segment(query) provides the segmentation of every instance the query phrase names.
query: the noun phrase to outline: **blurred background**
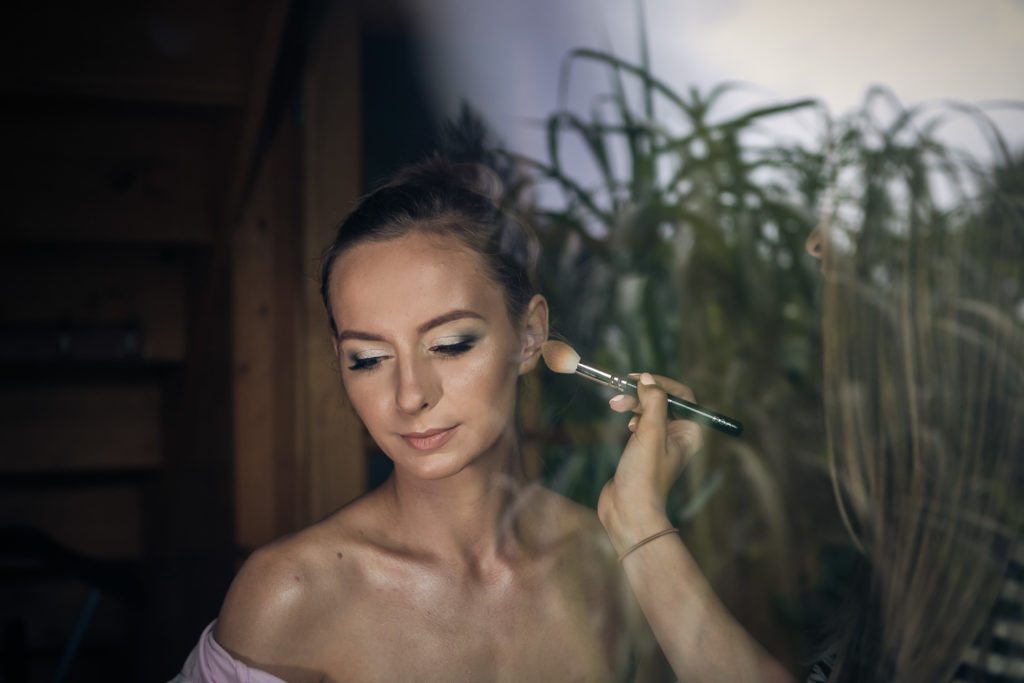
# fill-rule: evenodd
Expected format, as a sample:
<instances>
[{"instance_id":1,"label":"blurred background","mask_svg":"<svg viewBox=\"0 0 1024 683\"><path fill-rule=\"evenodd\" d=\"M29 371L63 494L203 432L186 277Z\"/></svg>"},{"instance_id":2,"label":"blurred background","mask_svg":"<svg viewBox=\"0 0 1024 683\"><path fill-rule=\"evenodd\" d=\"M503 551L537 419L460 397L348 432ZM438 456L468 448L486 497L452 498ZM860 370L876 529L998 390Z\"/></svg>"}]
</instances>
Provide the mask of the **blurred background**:
<instances>
[{"instance_id":1,"label":"blurred background","mask_svg":"<svg viewBox=\"0 0 1024 683\"><path fill-rule=\"evenodd\" d=\"M814 630L841 592L851 556L828 479L820 396L820 293L817 264L803 253L803 241L824 212L838 216L841 230L855 233L880 224L896 240L907 216L1022 224L1024 2L983 2L646 1L336 0L146 1L37 4L9 11L0 29L0 95L5 103L3 209L0 243L0 681L163 681L175 675L203 627L214 618L233 573L252 549L321 518L387 476L387 461L369 442L341 392L317 290L317 256L357 197L397 167L439 148L458 158L488 163L507 181L508 201L539 236L541 288L551 298L555 330L597 365L620 371L645 369L685 379L703 403L746 422L742 440L714 435L673 494L672 512L710 579L743 623L796 672L805 662ZM527 469L553 488L591 505L613 469L626 430L597 391L540 371L523 384L521 408Z\"/></svg>"}]
</instances>

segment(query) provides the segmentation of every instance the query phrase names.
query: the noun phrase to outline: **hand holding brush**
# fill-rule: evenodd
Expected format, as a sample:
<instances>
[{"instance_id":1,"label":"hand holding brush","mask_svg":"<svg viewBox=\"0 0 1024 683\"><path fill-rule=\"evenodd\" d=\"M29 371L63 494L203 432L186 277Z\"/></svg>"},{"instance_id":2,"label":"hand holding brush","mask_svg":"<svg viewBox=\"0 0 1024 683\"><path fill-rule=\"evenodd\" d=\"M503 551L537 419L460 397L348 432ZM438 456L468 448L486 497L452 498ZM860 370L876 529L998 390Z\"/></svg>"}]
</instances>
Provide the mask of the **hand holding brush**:
<instances>
[{"instance_id":1,"label":"hand holding brush","mask_svg":"<svg viewBox=\"0 0 1024 683\"><path fill-rule=\"evenodd\" d=\"M637 396L637 385L632 379L618 377L589 365L580 362L581 357L572 347L562 341L548 340L542 347L542 354L545 362L552 371L565 374L575 374L633 396ZM668 402L670 410L675 416L697 422L732 436L739 436L743 429L742 423L729 417L707 409L695 403L674 395L668 394Z\"/></svg>"}]
</instances>

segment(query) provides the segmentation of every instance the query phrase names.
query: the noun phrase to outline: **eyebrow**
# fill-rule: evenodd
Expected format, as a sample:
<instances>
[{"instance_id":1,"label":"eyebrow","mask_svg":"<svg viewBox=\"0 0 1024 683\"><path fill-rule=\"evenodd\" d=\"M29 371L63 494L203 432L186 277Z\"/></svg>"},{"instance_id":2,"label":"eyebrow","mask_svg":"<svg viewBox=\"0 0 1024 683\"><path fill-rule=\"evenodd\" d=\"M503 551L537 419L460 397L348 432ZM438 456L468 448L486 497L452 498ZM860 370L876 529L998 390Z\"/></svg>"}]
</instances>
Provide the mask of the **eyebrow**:
<instances>
[{"instance_id":1,"label":"eyebrow","mask_svg":"<svg viewBox=\"0 0 1024 683\"><path fill-rule=\"evenodd\" d=\"M456 309L431 319L420 325L417 329L417 334L423 334L430 330L453 321L469 318L482 320L483 316L477 312L466 309ZM337 335L338 342L353 339L386 342L385 338L380 335L372 333L352 330L344 330Z\"/></svg>"}]
</instances>

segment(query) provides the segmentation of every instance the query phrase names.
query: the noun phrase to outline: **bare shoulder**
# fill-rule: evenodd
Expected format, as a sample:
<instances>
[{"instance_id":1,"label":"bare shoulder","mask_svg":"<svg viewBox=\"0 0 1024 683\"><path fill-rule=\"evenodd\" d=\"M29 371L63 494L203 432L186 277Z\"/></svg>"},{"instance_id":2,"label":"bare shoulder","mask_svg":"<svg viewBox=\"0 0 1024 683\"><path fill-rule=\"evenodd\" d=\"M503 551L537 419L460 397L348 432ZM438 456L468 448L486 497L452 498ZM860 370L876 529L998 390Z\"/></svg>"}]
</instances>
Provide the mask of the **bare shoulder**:
<instances>
[{"instance_id":1,"label":"bare shoulder","mask_svg":"<svg viewBox=\"0 0 1024 683\"><path fill-rule=\"evenodd\" d=\"M315 661L318 644L360 585L360 573L350 558L351 540L348 533L347 515L343 511L324 521L258 549L247 559L233 581L221 609L214 637L224 648L246 663L262 667Z\"/></svg>"},{"instance_id":2,"label":"bare shoulder","mask_svg":"<svg viewBox=\"0 0 1024 683\"><path fill-rule=\"evenodd\" d=\"M254 552L246 561L234 579L220 611L215 633L216 640L232 654L249 664L262 666L273 663L284 663L295 644L306 641L303 631L310 624L309 613L322 580L318 566L315 544L301 533L276 541Z\"/></svg>"},{"instance_id":3,"label":"bare shoulder","mask_svg":"<svg viewBox=\"0 0 1024 683\"><path fill-rule=\"evenodd\" d=\"M536 494L536 509L547 526L560 540L601 555L614 558L614 551L595 511L560 494L542 487Z\"/></svg>"},{"instance_id":4,"label":"bare shoulder","mask_svg":"<svg viewBox=\"0 0 1024 683\"><path fill-rule=\"evenodd\" d=\"M539 485L536 490L532 490L529 504L543 544L552 548L558 548L561 556L589 563L594 570L602 569L606 572L617 573L614 560L615 554L607 535L595 511Z\"/></svg>"}]
</instances>

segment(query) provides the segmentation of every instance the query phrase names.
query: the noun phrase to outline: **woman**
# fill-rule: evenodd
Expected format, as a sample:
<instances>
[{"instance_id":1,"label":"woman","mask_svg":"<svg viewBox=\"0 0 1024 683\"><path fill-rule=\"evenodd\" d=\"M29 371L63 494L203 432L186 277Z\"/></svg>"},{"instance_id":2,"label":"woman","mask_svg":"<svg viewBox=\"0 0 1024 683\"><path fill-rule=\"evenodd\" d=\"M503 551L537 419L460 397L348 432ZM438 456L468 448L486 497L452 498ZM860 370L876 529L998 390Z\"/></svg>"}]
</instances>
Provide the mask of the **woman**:
<instances>
[{"instance_id":1,"label":"woman","mask_svg":"<svg viewBox=\"0 0 1024 683\"><path fill-rule=\"evenodd\" d=\"M550 680L600 680L657 675L659 657L621 584L614 556L678 680L787 681L791 676L746 633L718 600L664 514L667 492L701 441L694 423L667 419L665 391L693 399L690 389L669 379L640 375L639 398L613 397L612 410L637 412L619 467L599 499L598 514L612 549L591 515L552 493L527 485L517 458L513 416L516 377L534 366L547 332L547 305L528 285L526 244L516 224L504 222L477 189L479 179L437 161L407 172L368 199L345 221L324 260L323 292L346 389L357 411L396 469L385 484L317 525L254 553L236 578L218 620L186 665L185 680L204 681L202 668L224 667L220 680ZM1016 605L1018 630L1021 598L1004 578L1021 569L1012 559L1020 530L1022 329L999 297L1001 267L950 279L965 263L961 245L917 232L884 264L865 248L854 256L824 247L825 232L812 234L808 249L823 260L826 286L826 403L839 501L872 572L836 625L830 680L950 680L954 673L991 672L1003 662L987 657L1005 637L999 605Z\"/></svg>"},{"instance_id":2,"label":"woman","mask_svg":"<svg viewBox=\"0 0 1024 683\"><path fill-rule=\"evenodd\" d=\"M308 681L655 680L665 671L664 664L624 581L595 514L527 481L520 461L515 422L517 378L535 367L548 331L547 301L533 291L529 275L530 245L523 228L497 211L486 171L474 166L454 166L435 158L401 173L389 184L365 198L340 227L323 260L321 287L345 390L372 437L395 465L385 483L317 524L254 552L235 578L220 613L190 657L179 680Z\"/></svg>"}]
</instances>

